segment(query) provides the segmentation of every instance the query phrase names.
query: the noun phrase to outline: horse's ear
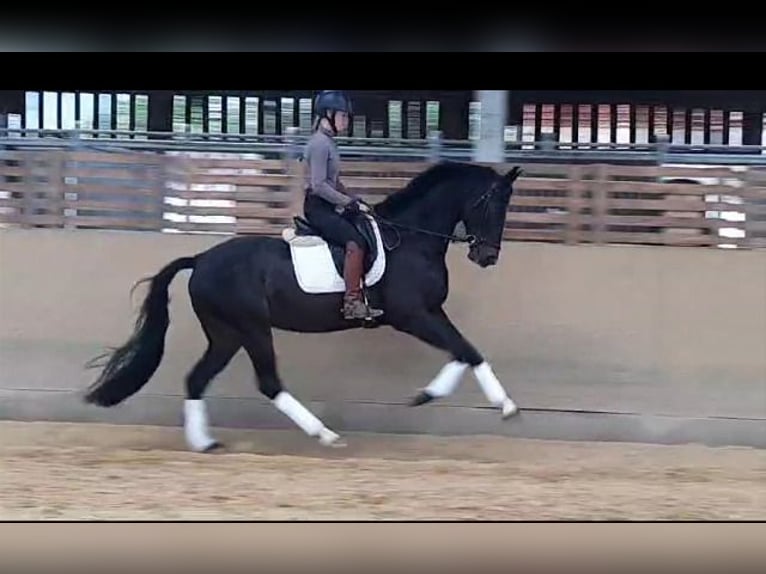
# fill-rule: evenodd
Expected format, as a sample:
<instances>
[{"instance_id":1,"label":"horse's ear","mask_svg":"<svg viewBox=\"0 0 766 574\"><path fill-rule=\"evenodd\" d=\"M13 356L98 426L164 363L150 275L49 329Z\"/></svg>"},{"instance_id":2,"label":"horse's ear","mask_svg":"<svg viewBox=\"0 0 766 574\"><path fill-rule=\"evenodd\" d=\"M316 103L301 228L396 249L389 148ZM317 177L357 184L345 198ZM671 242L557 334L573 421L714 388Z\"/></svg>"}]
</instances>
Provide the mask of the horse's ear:
<instances>
[{"instance_id":1,"label":"horse's ear","mask_svg":"<svg viewBox=\"0 0 766 574\"><path fill-rule=\"evenodd\" d=\"M502 177L509 183L511 183L517 179L523 172L522 168L515 166Z\"/></svg>"}]
</instances>

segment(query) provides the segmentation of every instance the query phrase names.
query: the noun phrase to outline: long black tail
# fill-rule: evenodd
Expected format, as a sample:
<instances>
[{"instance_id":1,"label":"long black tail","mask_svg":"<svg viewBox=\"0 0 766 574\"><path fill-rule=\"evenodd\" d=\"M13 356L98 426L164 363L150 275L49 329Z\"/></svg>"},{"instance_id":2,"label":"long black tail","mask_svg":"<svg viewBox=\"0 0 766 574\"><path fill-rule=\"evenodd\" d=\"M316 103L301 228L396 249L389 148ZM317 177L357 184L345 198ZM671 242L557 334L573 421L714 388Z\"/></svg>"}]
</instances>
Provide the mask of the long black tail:
<instances>
[{"instance_id":1,"label":"long black tail","mask_svg":"<svg viewBox=\"0 0 766 574\"><path fill-rule=\"evenodd\" d=\"M157 369L164 354L165 336L170 323L168 309L169 299L168 288L177 273L182 270L195 268L195 257L184 257L172 261L154 276L138 282L151 281L148 293L143 303L131 338L122 346L112 350L111 356L107 353L96 358L88 363L87 368L96 368L104 365L95 363L107 356L110 356L100 376L87 390L84 398L85 402L105 407L114 406L137 392L146 384Z\"/></svg>"}]
</instances>

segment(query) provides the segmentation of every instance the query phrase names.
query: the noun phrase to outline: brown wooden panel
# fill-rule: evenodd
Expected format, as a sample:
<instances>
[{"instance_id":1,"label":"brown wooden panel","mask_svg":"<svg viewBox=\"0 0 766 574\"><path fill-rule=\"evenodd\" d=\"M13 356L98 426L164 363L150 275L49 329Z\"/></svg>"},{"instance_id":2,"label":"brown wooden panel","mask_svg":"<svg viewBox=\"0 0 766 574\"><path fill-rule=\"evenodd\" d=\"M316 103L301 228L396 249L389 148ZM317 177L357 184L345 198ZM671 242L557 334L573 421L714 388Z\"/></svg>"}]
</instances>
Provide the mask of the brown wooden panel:
<instances>
[{"instance_id":1,"label":"brown wooden panel","mask_svg":"<svg viewBox=\"0 0 766 574\"><path fill-rule=\"evenodd\" d=\"M350 173L381 173L385 174L390 173L406 173L417 174L429 168L432 164L425 162L409 162L405 161L399 162L380 162L357 160L345 160L341 162L340 169L343 175Z\"/></svg>"},{"instance_id":2,"label":"brown wooden panel","mask_svg":"<svg viewBox=\"0 0 766 574\"><path fill-rule=\"evenodd\" d=\"M569 191L574 181L567 179L554 179L538 178L524 177L526 178L521 178L513 185L514 197L517 192L545 190Z\"/></svg>"},{"instance_id":3,"label":"brown wooden panel","mask_svg":"<svg viewBox=\"0 0 766 574\"><path fill-rule=\"evenodd\" d=\"M715 193L719 193L723 195L736 196L744 199L760 201L766 201L766 187L748 186L749 187L735 188L728 187L726 191L714 192Z\"/></svg>"},{"instance_id":4,"label":"brown wooden panel","mask_svg":"<svg viewBox=\"0 0 766 574\"><path fill-rule=\"evenodd\" d=\"M735 209L729 208L720 210L741 212L745 213L748 220L757 220L766 219L766 204L759 205L755 204L748 204L744 206L739 206Z\"/></svg>"},{"instance_id":5,"label":"brown wooden panel","mask_svg":"<svg viewBox=\"0 0 766 574\"><path fill-rule=\"evenodd\" d=\"M282 218L290 214L286 208L273 208L260 204L246 204L240 203L232 207L185 206L167 206L164 210L186 215L217 216L246 217Z\"/></svg>"},{"instance_id":6,"label":"brown wooden panel","mask_svg":"<svg viewBox=\"0 0 766 574\"><path fill-rule=\"evenodd\" d=\"M507 216L506 223L516 223L520 222L537 223L562 224L566 222L566 214L546 213L509 212Z\"/></svg>"},{"instance_id":7,"label":"brown wooden panel","mask_svg":"<svg viewBox=\"0 0 766 574\"><path fill-rule=\"evenodd\" d=\"M252 218L275 219L285 219L291 217L291 210L287 207L271 208L260 205L253 204L249 205L245 204L238 204L234 214L238 218Z\"/></svg>"},{"instance_id":8,"label":"brown wooden panel","mask_svg":"<svg viewBox=\"0 0 766 574\"><path fill-rule=\"evenodd\" d=\"M243 202L262 202L266 203L287 202L291 201L291 194L283 189L275 190L250 188L245 190L239 189L233 192L193 191L181 191L169 190L164 194L168 197L174 197L189 200L219 200Z\"/></svg>"},{"instance_id":9,"label":"brown wooden panel","mask_svg":"<svg viewBox=\"0 0 766 574\"><path fill-rule=\"evenodd\" d=\"M133 203L112 201L76 200L64 200L63 205L66 209L111 211L122 212L156 213L167 210L165 205L160 210L160 205L154 202Z\"/></svg>"},{"instance_id":10,"label":"brown wooden panel","mask_svg":"<svg viewBox=\"0 0 766 574\"><path fill-rule=\"evenodd\" d=\"M702 218L690 218L663 216L618 216L613 215L604 217L604 224L609 226L642 227L659 227L682 228L707 229L713 229L716 225L715 220ZM587 216L583 216L583 222L591 222L593 218Z\"/></svg>"},{"instance_id":11,"label":"brown wooden panel","mask_svg":"<svg viewBox=\"0 0 766 574\"><path fill-rule=\"evenodd\" d=\"M711 209L712 204L704 202L703 200L696 200L691 197L687 199L638 200L630 199L608 199L608 209L638 209L668 211L694 211L701 212Z\"/></svg>"},{"instance_id":12,"label":"brown wooden panel","mask_svg":"<svg viewBox=\"0 0 766 574\"><path fill-rule=\"evenodd\" d=\"M109 229L118 229L133 228L145 230L154 230L160 228L159 219L151 217L145 218L135 218L123 216L118 217L78 215L65 218L68 225L76 226L95 227Z\"/></svg>"},{"instance_id":13,"label":"brown wooden panel","mask_svg":"<svg viewBox=\"0 0 766 574\"><path fill-rule=\"evenodd\" d=\"M361 189L379 189L386 190L390 192L395 192L405 187L410 180L405 178L387 177L375 178L369 177L365 178L355 177L347 177L342 180L343 184L348 188Z\"/></svg>"},{"instance_id":14,"label":"brown wooden panel","mask_svg":"<svg viewBox=\"0 0 766 574\"><path fill-rule=\"evenodd\" d=\"M72 177L85 179L88 178L95 178L121 180L126 180L130 181L151 179L156 176L153 171L145 170L138 168L130 169L126 168L104 167L93 168L89 167L67 167L64 172L65 177Z\"/></svg>"},{"instance_id":15,"label":"brown wooden panel","mask_svg":"<svg viewBox=\"0 0 766 574\"><path fill-rule=\"evenodd\" d=\"M554 197L532 196L513 196L510 203L509 208L518 207L564 207L573 209L577 207L581 208L590 205L588 201L583 199L573 200L566 196Z\"/></svg>"},{"instance_id":16,"label":"brown wooden panel","mask_svg":"<svg viewBox=\"0 0 766 574\"><path fill-rule=\"evenodd\" d=\"M503 238L510 240L526 240L535 241L558 242L563 242L565 237L565 229L559 229L546 230L542 229L529 229L505 228Z\"/></svg>"},{"instance_id":17,"label":"brown wooden panel","mask_svg":"<svg viewBox=\"0 0 766 574\"><path fill-rule=\"evenodd\" d=\"M8 214L1 214L0 219L5 223L35 226L63 226L64 219L63 214L25 214L18 212L14 213Z\"/></svg>"},{"instance_id":18,"label":"brown wooden panel","mask_svg":"<svg viewBox=\"0 0 766 574\"><path fill-rule=\"evenodd\" d=\"M698 169L686 167L639 166L623 165L608 165L608 176L637 177L641 178L658 177L726 177L726 178L737 177L737 173L724 168L720 168Z\"/></svg>"},{"instance_id":19,"label":"brown wooden panel","mask_svg":"<svg viewBox=\"0 0 766 574\"><path fill-rule=\"evenodd\" d=\"M235 231L235 223L211 223L189 222L182 222L162 221L162 228L175 229L184 232L188 232L201 231L219 233L229 233L233 234Z\"/></svg>"},{"instance_id":20,"label":"brown wooden panel","mask_svg":"<svg viewBox=\"0 0 766 574\"><path fill-rule=\"evenodd\" d=\"M0 149L0 161L22 161L25 157L26 153L18 150L6 150Z\"/></svg>"},{"instance_id":21,"label":"brown wooden panel","mask_svg":"<svg viewBox=\"0 0 766 574\"><path fill-rule=\"evenodd\" d=\"M630 243L663 245L676 246L707 246L732 241L728 239L707 235L693 235L666 233L630 233L607 231L604 234L604 240L609 243Z\"/></svg>"},{"instance_id":22,"label":"brown wooden panel","mask_svg":"<svg viewBox=\"0 0 766 574\"><path fill-rule=\"evenodd\" d=\"M524 179L533 177L534 174L540 174L551 177L554 176L568 176L571 172L572 166L567 164L553 164L537 163L513 162L512 163L490 164L485 164L495 168L499 173L505 173L514 167L520 167L524 172L522 176L518 181L520 182Z\"/></svg>"},{"instance_id":23,"label":"brown wooden panel","mask_svg":"<svg viewBox=\"0 0 766 574\"><path fill-rule=\"evenodd\" d=\"M289 185L291 177L281 174L245 175L214 175L195 173L186 181L190 184L219 184L261 186L275 186L284 187Z\"/></svg>"},{"instance_id":24,"label":"brown wooden panel","mask_svg":"<svg viewBox=\"0 0 766 574\"><path fill-rule=\"evenodd\" d=\"M228 159L210 158L183 158L186 164L191 168L195 170L220 169L246 169L250 170L255 169L267 171L274 171L283 172L286 168L285 162L281 160L253 159L227 158Z\"/></svg>"},{"instance_id":25,"label":"brown wooden panel","mask_svg":"<svg viewBox=\"0 0 766 574\"><path fill-rule=\"evenodd\" d=\"M706 186L708 185L673 183L639 182L630 181L610 181L606 184L608 193L634 193L668 195L682 195L703 196L707 194L721 194L732 195L732 191L735 189L730 186L716 185Z\"/></svg>"},{"instance_id":26,"label":"brown wooden panel","mask_svg":"<svg viewBox=\"0 0 766 574\"><path fill-rule=\"evenodd\" d=\"M26 175L27 171L24 165L14 166L4 165L0 162L0 177L22 177ZM2 185L1 181L0 185Z\"/></svg>"},{"instance_id":27,"label":"brown wooden panel","mask_svg":"<svg viewBox=\"0 0 766 574\"><path fill-rule=\"evenodd\" d=\"M145 164L157 164L163 161L164 156L154 153L122 153L100 152L74 151L67 151L65 157L65 161L71 162L94 163Z\"/></svg>"},{"instance_id":28,"label":"brown wooden panel","mask_svg":"<svg viewBox=\"0 0 766 574\"><path fill-rule=\"evenodd\" d=\"M25 204L25 200L21 198L0 198L0 208L22 208Z\"/></svg>"},{"instance_id":29,"label":"brown wooden panel","mask_svg":"<svg viewBox=\"0 0 766 574\"><path fill-rule=\"evenodd\" d=\"M0 191L11 193L25 193L29 191L29 187L26 181L20 182L0 182Z\"/></svg>"},{"instance_id":30,"label":"brown wooden panel","mask_svg":"<svg viewBox=\"0 0 766 574\"><path fill-rule=\"evenodd\" d=\"M85 183L79 183L77 184L68 184L63 187L65 193L94 194L132 196L150 196L156 194L156 190L152 187L148 185L144 187L131 187L116 185ZM175 193L171 190L167 190L166 194L171 196Z\"/></svg>"},{"instance_id":31,"label":"brown wooden panel","mask_svg":"<svg viewBox=\"0 0 766 574\"><path fill-rule=\"evenodd\" d=\"M271 224L259 222L244 222L240 223L238 222L235 229L238 234L260 235L273 236L277 237L281 235L282 231L288 225L284 224Z\"/></svg>"}]
</instances>

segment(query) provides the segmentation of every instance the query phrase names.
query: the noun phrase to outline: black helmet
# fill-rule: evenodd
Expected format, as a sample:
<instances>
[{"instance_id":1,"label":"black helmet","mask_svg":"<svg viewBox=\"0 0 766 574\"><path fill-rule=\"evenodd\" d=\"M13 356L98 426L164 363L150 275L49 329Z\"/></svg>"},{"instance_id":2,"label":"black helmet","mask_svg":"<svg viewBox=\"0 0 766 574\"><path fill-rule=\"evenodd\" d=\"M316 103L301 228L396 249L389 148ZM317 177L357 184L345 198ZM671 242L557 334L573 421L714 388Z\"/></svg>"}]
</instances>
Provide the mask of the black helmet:
<instances>
[{"instance_id":1,"label":"black helmet","mask_svg":"<svg viewBox=\"0 0 766 574\"><path fill-rule=\"evenodd\" d=\"M327 90L319 93L314 100L314 113L319 119L327 117L334 131L337 132L335 125L335 112L344 112L351 116L353 112L350 99L341 91L335 90Z\"/></svg>"}]
</instances>

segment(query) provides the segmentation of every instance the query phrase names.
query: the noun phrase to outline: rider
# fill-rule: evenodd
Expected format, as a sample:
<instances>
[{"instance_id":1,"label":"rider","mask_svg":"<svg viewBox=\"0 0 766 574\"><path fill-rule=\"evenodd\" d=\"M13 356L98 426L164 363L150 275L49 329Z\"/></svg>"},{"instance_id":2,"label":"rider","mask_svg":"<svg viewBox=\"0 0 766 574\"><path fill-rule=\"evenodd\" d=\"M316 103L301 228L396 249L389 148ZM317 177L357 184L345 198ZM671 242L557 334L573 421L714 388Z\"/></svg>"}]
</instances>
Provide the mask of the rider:
<instances>
[{"instance_id":1,"label":"rider","mask_svg":"<svg viewBox=\"0 0 766 574\"><path fill-rule=\"evenodd\" d=\"M307 163L306 178L306 195L304 205L304 214L309 222L326 240L345 247L344 279L346 288L342 312L345 319L365 319L380 316L383 311L369 307L362 296L362 280L366 241L350 220L370 211L369 206L358 197L348 191L339 180L340 157L334 137L347 129L352 111L351 102L342 91L323 91L315 98L314 111L316 118L314 132L307 145L304 157Z\"/></svg>"}]
</instances>

